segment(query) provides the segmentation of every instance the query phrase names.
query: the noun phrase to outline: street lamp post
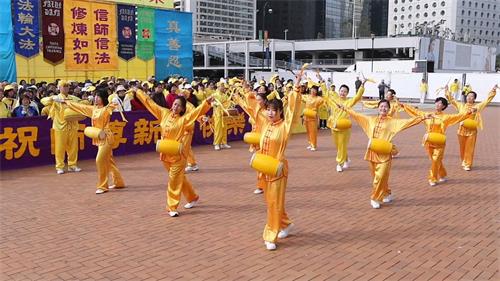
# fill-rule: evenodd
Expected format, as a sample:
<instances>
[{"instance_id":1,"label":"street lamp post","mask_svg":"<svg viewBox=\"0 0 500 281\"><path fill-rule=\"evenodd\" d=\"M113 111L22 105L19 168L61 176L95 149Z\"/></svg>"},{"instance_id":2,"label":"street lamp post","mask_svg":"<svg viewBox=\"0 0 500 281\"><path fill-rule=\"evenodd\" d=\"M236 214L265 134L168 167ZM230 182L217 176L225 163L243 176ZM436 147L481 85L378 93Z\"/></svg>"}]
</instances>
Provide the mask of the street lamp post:
<instances>
[{"instance_id":1,"label":"street lamp post","mask_svg":"<svg viewBox=\"0 0 500 281\"><path fill-rule=\"evenodd\" d=\"M371 72L373 73L374 56L374 44L375 34L372 33L371 36L371 42L372 40L371 49Z\"/></svg>"},{"instance_id":2,"label":"street lamp post","mask_svg":"<svg viewBox=\"0 0 500 281\"><path fill-rule=\"evenodd\" d=\"M262 70L264 70L265 51L265 45L266 41L265 34L265 17L267 13L266 14L266 9L269 4L269 1L266 1L263 6L262 11L262 34L263 38L262 49L263 56L262 61ZM270 15L272 13L272 9L270 7L268 11Z\"/></svg>"},{"instance_id":3,"label":"street lamp post","mask_svg":"<svg viewBox=\"0 0 500 281\"><path fill-rule=\"evenodd\" d=\"M285 29L284 32L284 40L287 40L287 34L289 30L287 29Z\"/></svg>"}]
</instances>

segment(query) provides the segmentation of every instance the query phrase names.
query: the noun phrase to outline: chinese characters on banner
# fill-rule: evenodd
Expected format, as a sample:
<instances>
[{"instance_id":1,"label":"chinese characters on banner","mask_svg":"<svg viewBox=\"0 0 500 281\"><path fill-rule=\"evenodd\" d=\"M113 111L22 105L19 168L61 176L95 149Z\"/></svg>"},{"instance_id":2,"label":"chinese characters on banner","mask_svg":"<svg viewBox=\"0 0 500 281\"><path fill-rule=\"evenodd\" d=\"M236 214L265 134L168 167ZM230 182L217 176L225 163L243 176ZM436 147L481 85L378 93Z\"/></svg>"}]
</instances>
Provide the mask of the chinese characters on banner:
<instances>
[{"instance_id":1,"label":"chinese characters on banner","mask_svg":"<svg viewBox=\"0 0 500 281\"><path fill-rule=\"evenodd\" d=\"M157 37L155 44L155 56L156 60L155 67L155 74L159 79L163 79L169 76L178 75L192 79L193 73L192 40L192 15L189 13L161 10L155 10L155 32Z\"/></svg>"},{"instance_id":2,"label":"chinese characters on banner","mask_svg":"<svg viewBox=\"0 0 500 281\"><path fill-rule=\"evenodd\" d=\"M137 19L138 23L137 32L138 32L137 37L138 38L137 45L137 57L142 60L146 61L150 60L154 58L154 50L155 34L154 30L155 16L155 10L148 8L137 7Z\"/></svg>"},{"instance_id":3,"label":"chinese characters on banner","mask_svg":"<svg viewBox=\"0 0 500 281\"><path fill-rule=\"evenodd\" d=\"M136 31L136 10L135 6L123 5L117 5L118 23L118 56L126 60L129 60L135 57Z\"/></svg>"},{"instance_id":4,"label":"chinese characters on banner","mask_svg":"<svg viewBox=\"0 0 500 281\"><path fill-rule=\"evenodd\" d=\"M0 122L0 160L2 164L0 170L14 169L54 163L54 137L51 120L47 120L45 116L25 118L7 118ZM123 122L118 112L114 113L111 118L110 129L114 133L113 155L124 155L136 153L151 152L155 150L156 141L161 138L161 128L158 121L147 111L125 112L128 122ZM225 116L224 120L227 125L228 141L242 140L244 133L251 130L251 126L242 110L238 107L239 116ZM97 149L90 138L84 136L83 132L85 127L91 125L91 120L87 118L79 123L78 136L79 159L90 159L95 157ZM213 140L213 133L209 123L201 122L195 122L193 145L212 144ZM211 119L211 109L206 115Z\"/></svg>"},{"instance_id":5,"label":"chinese characters on banner","mask_svg":"<svg viewBox=\"0 0 500 281\"><path fill-rule=\"evenodd\" d=\"M64 59L64 43L63 20L63 0L42 0L42 27L43 49L43 55L45 59L53 63L56 63Z\"/></svg>"},{"instance_id":6,"label":"chinese characters on banner","mask_svg":"<svg viewBox=\"0 0 500 281\"><path fill-rule=\"evenodd\" d=\"M82 1L78 1L66 0L64 7L65 39L66 48L65 53L67 70L114 70L118 69L117 46L116 17L116 9L114 5L108 4L93 3Z\"/></svg>"},{"instance_id":7,"label":"chinese characters on banner","mask_svg":"<svg viewBox=\"0 0 500 281\"><path fill-rule=\"evenodd\" d=\"M14 34L15 52L20 55L29 58L39 53L39 5L38 0L13 0L12 3L14 10L13 16L14 30Z\"/></svg>"}]
</instances>

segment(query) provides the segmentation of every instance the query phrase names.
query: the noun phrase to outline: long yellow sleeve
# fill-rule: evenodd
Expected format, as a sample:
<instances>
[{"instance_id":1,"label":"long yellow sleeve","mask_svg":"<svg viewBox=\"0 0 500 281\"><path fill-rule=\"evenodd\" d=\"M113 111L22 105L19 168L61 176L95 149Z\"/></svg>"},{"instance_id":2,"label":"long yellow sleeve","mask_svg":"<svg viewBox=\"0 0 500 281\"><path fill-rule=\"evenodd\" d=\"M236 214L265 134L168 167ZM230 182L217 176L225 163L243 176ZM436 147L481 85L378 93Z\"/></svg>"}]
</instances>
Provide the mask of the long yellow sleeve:
<instances>
[{"instance_id":1,"label":"long yellow sleeve","mask_svg":"<svg viewBox=\"0 0 500 281\"><path fill-rule=\"evenodd\" d=\"M150 97L145 94L142 90L138 89L136 93L136 96L146 108L156 119L161 120L164 115L166 115L170 114L170 110L166 108L164 108L155 103Z\"/></svg>"},{"instance_id":2,"label":"long yellow sleeve","mask_svg":"<svg viewBox=\"0 0 500 281\"><path fill-rule=\"evenodd\" d=\"M66 104L69 108L79 113L88 117L92 118L93 106L89 105L80 104L69 101L67 101Z\"/></svg>"}]
</instances>

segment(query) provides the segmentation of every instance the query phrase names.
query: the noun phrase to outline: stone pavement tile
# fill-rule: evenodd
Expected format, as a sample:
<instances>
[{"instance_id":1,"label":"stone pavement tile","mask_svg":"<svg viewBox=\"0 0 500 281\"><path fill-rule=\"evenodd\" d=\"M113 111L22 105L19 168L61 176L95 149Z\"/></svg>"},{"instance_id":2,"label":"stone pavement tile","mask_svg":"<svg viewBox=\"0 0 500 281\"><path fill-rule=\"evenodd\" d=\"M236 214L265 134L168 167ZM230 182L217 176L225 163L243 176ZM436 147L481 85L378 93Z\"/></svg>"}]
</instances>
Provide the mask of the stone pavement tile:
<instances>
[{"instance_id":1,"label":"stone pavement tile","mask_svg":"<svg viewBox=\"0 0 500 281\"><path fill-rule=\"evenodd\" d=\"M427 175L430 162L420 142L425 129L420 125L403 132L394 139L402 154L394 160L389 183L396 198L393 203L374 211L370 206L371 179L367 163L363 160L367 139L358 126L353 126L349 153L352 167L341 173L335 172L335 153L329 131L319 131L317 152L305 150L305 135L294 135L289 142L287 153L290 167L285 208L296 225L294 232L286 239L278 241L278 251L266 251L261 237L266 217L266 206L262 195L253 195L257 174L247 165L251 155L243 142L232 142L233 149L216 152L209 146L193 147L201 171L186 174L200 196L200 205L190 210L184 209L182 199L179 218L169 218L165 211L167 174L154 152L115 158L127 184L127 188L96 196L94 192L96 179L95 160L81 161L82 172L56 176L50 166L2 172L0 182L0 280L299 280L499 280L498 219L500 215L498 187L500 123L496 122L500 108L490 106L483 114L485 129L479 132L474 168L471 172L463 171L460 166L456 126L449 128L444 162L449 174L449 181L434 188L427 186Z\"/></svg>"}]
</instances>

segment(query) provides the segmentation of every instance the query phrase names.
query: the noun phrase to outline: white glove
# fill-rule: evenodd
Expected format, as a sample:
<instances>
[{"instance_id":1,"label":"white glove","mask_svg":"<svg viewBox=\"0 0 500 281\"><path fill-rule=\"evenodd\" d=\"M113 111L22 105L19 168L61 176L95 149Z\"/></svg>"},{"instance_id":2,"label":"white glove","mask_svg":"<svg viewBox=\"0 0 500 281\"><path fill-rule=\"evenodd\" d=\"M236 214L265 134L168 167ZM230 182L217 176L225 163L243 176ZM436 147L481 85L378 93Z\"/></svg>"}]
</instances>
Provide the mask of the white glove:
<instances>
[{"instance_id":1,"label":"white glove","mask_svg":"<svg viewBox=\"0 0 500 281\"><path fill-rule=\"evenodd\" d=\"M55 102L63 103L61 102L65 101L61 98L57 96L52 96L52 100Z\"/></svg>"},{"instance_id":2,"label":"white glove","mask_svg":"<svg viewBox=\"0 0 500 281\"><path fill-rule=\"evenodd\" d=\"M210 119L206 116L203 116L202 119L203 122L208 122L209 120Z\"/></svg>"}]
</instances>

